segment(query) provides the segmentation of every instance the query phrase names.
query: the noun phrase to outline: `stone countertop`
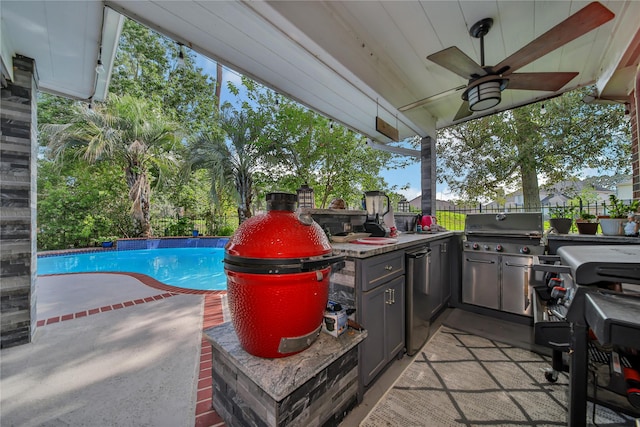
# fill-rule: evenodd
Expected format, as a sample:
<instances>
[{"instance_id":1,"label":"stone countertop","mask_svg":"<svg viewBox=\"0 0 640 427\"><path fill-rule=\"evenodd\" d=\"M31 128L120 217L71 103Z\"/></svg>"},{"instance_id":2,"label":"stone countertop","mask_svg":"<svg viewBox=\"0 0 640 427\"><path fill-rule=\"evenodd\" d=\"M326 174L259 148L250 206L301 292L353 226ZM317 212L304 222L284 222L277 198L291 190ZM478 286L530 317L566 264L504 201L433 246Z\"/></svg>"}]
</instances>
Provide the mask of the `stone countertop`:
<instances>
[{"instance_id":1,"label":"stone countertop","mask_svg":"<svg viewBox=\"0 0 640 427\"><path fill-rule=\"evenodd\" d=\"M640 237L613 236L598 234L594 235L582 234L548 234L548 240L567 241L587 241L597 243L597 242L610 243L633 244L640 244Z\"/></svg>"},{"instance_id":2,"label":"stone countertop","mask_svg":"<svg viewBox=\"0 0 640 427\"><path fill-rule=\"evenodd\" d=\"M367 258L373 256L411 247L423 243L462 234L462 232L444 231L445 232L423 233L401 233L396 239L397 243L381 245L377 245L353 243L331 243L335 254L339 254L354 258Z\"/></svg>"},{"instance_id":3,"label":"stone countertop","mask_svg":"<svg viewBox=\"0 0 640 427\"><path fill-rule=\"evenodd\" d=\"M241 346L232 322L226 323L207 329L203 333L211 345L228 357L232 364L246 375L276 401L280 401L290 394L318 373L366 338L367 330L360 332L350 328L338 338L332 336L322 332L314 343L308 348L300 353L288 357L272 359L256 357L246 352Z\"/></svg>"}]
</instances>

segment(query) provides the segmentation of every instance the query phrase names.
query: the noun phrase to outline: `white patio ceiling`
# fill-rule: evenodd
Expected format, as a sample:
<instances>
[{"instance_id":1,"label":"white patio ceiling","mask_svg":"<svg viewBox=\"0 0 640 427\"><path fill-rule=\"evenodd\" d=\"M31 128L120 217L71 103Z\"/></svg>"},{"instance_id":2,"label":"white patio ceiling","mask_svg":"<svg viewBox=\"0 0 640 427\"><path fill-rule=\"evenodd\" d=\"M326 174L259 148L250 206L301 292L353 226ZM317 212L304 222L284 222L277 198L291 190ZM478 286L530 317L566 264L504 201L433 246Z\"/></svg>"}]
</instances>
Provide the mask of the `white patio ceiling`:
<instances>
[{"instance_id":1,"label":"white patio ceiling","mask_svg":"<svg viewBox=\"0 0 640 427\"><path fill-rule=\"evenodd\" d=\"M429 55L454 45L475 61L480 63L480 42L468 34L469 27L482 18L491 17L495 23L485 39L486 64L496 64L588 4L584 1L311 1L192 1L113 0L105 3L93 1L3 1L1 5L3 74L9 75L10 55L19 54L36 59L41 89L81 99L96 98L95 67L101 39L103 63L110 65L118 22L103 17L103 5L126 15L252 78L377 141L386 142L391 140L376 130L376 115L398 129L401 137L433 135L435 129L450 125L461 103L462 86L468 83L465 79L426 59ZM557 92L504 90L501 103L482 114L489 114L540 100L577 87L597 83L601 95L622 100L631 92L639 55L640 1L605 1L604 5L615 14L614 19L518 70L524 72L576 71L580 74ZM430 100L414 108L408 106L426 98ZM101 75L103 88L109 75Z\"/></svg>"}]
</instances>

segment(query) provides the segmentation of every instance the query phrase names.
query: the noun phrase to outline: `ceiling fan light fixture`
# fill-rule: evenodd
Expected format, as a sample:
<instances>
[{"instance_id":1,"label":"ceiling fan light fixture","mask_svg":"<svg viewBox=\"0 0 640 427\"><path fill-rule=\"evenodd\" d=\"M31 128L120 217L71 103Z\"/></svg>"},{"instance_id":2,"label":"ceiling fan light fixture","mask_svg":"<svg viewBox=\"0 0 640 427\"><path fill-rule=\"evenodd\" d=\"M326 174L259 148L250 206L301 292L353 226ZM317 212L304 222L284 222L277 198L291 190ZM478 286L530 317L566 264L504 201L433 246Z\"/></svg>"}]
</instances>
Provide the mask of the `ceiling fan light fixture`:
<instances>
[{"instance_id":1,"label":"ceiling fan light fixture","mask_svg":"<svg viewBox=\"0 0 640 427\"><path fill-rule=\"evenodd\" d=\"M501 98L502 82L499 80L493 80L491 81L483 82L468 89L465 94L469 104L469 109L472 111L481 111L489 109L497 105L501 102Z\"/></svg>"}]
</instances>

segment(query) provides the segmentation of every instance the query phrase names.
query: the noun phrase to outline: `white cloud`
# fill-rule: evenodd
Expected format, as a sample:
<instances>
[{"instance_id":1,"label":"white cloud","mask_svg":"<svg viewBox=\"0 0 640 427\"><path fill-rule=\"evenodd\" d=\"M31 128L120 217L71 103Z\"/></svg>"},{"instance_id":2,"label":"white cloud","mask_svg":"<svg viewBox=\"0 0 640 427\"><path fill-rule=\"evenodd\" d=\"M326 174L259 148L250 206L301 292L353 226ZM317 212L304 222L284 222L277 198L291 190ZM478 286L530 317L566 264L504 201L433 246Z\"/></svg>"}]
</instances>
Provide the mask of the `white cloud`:
<instances>
[{"instance_id":1,"label":"white cloud","mask_svg":"<svg viewBox=\"0 0 640 427\"><path fill-rule=\"evenodd\" d=\"M457 197L456 196L447 185L441 184L443 185L437 185L438 189L437 187L436 198L439 200L453 200Z\"/></svg>"},{"instance_id":2,"label":"white cloud","mask_svg":"<svg viewBox=\"0 0 640 427\"><path fill-rule=\"evenodd\" d=\"M223 82L228 83L226 82L231 82L238 87L241 83L241 75L238 73L229 69L225 68L223 68Z\"/></svg>"},{"instance_id":3,"label":"white cloud","mask_svg":"<svg viewBox=\"0 0 640 427\"><path fill-rule=\"evenodd\" d=\"M420 189L412 188L397 191L401 194L409 201L421 195L421 191Z\"/></svg>"}]
</instances>

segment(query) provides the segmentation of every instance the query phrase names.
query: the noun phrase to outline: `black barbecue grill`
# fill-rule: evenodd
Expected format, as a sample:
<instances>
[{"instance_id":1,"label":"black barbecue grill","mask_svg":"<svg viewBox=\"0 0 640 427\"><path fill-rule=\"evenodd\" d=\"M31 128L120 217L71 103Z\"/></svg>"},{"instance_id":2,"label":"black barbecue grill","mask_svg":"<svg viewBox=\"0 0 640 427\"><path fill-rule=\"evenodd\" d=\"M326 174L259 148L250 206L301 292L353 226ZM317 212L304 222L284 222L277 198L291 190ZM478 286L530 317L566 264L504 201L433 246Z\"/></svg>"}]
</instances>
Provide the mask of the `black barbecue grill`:
<instances>
[{"instance_id":1,"label":"black barbecue grill","mask_svg":"<svg viewBox=\"0 0 640 427\"><path fill-rule=\"evenodd\" d=\"M615 346L627 346L631 343L635 343L634 349L640 349L640 291L640 245L610 246L564 246L558 249L558 256L537 256L532 270L545 273L544 279L534 285L534 335L536 344L552 348L552 368L545 373L545 377L552 382L556 380L558 371L566 369L563 362L563 353L568 353L570 376L568 425L581 426L586 424L587 370L590 355L599 353L593 351L588 332L590 328L600 343L610 345L614 350L612 354L616 355ZM613 389L622 383L610 380L610 391L624 394L627 390ZM617 358L607 354L607 360L613 360Z\"/></svg>"}]
</instances>

